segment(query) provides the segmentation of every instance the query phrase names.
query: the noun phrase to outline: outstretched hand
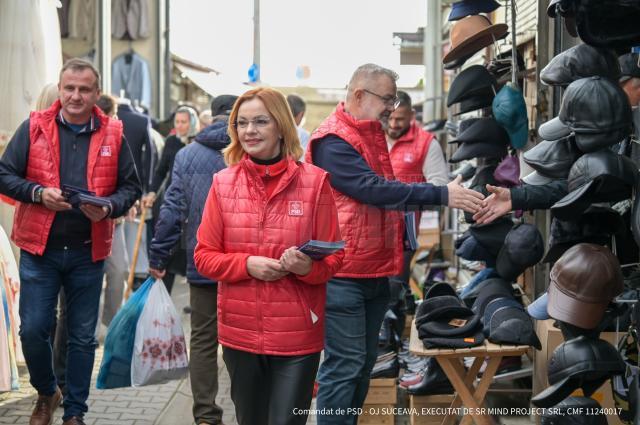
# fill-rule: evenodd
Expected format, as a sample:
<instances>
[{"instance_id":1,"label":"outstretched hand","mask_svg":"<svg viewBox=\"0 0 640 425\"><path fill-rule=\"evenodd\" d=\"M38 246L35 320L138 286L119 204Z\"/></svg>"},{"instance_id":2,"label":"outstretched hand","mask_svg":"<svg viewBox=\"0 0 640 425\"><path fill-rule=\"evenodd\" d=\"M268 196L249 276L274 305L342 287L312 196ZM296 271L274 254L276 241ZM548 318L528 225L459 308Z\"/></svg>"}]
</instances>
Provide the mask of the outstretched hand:
<instances>
[{"instance_id":1,"label":"outstretched hand","mask_svg":"<svg viewBox=\"0 0 640 425\"><path fill-rule=\"evenodd\" d=\"M492 222L498 218L512 211L512 203L510 190L506 188L498 187L487 184L486 187L491 194L482 202L482 208L473 217L478 224L484 224Z\"/></svg>"},{"instance_id":2,"label":"outstretched hand","mask_svg":"<svg viewBox=\"0 0 640 425\"><path fill-rule=\"evenodd\" d=\"M448 192L448 206L451 208L457 208L471 213L475 213L480 210L482 201L484 197L481 193L465 188L460 184L462 180L462 176L458 175L453 181L447 184Z\"/></svg>"}]
</instances>

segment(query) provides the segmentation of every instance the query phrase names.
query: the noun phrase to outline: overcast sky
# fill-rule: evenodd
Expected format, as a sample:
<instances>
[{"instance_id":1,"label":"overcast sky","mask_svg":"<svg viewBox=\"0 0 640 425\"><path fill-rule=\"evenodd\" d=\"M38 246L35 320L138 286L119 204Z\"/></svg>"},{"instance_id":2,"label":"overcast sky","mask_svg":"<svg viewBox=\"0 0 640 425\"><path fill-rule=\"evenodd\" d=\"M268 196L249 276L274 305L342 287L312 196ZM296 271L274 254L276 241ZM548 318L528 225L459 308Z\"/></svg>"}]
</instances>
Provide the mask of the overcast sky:
<instances>
[{"instance_id":1,"label":"overcast sky","mask_svg":"<svg viewBox=\"0 0 640 425\"><path fill-rule=\"evenodd\" d=\"M372 62L392 68L400 74L399 86L414 86L423 75L423 68L419 66L399 66L399 47L393 45L393 32L413 32L426 22L426 0L261 0L261 79L270 85L279 86L307 85L317 87L343 87L356 67L362 63ZM178 55L221 71L231 80L246 81L248 69L252 62L253 53L253 0L172 0L171 5L171 50ZM301 81L296 78L296 67L307 64L311 70L311 78Z\"/></svg>"}]
</instances>

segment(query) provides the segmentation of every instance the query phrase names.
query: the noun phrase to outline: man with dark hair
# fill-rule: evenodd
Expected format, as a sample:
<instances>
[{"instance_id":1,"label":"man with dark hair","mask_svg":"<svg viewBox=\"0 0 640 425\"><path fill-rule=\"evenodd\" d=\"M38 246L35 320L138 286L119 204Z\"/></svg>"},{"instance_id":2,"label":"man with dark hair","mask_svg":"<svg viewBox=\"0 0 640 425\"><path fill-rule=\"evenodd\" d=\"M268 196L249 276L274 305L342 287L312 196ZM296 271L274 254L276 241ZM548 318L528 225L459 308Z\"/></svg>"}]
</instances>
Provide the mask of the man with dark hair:
<instances>
[{"instance_id":1,"label":"man with dark hair","mask_svg":"<svg viewBox=\"0 0 640 425\"><path fill-rule=\"evenodd\" d=\"M293 94L287 95L287 101L292 112L293 117L296 124L299 139L302 146L303 150L306 150L310 135L308 131L304 129L301 125L303 119L306 111L306 104L304 100L299 95Z\"/></svg>"},{"instance_id":2,"label":"man with dark hair","mask_svg":"<svg viewBox=\"0 0 640 425\"><path fill-rule=\"evenodd\" d=\"M326 170L329 174L338 212L341 233L346 242L344 260L341 268L327 284L324 360L318 374L319 388L317 402L317 409L349 411L362 407L368 390L370 373L376 361L378 335L389 300L389 277L400 274L403 266L403 217L401 211L422 209L432 205L445 205L474 212L479 208L483 195L461 187L459 178L445 186L435 186L429 183L407 184L395 180L388 153L383 126L397 106L396 85L397 73L374 64L364 64L355 71L348 86L346 98L312 135L306 154L306 161ZM340 415L318 415L318 424L355 424L358 416L351 413Z\"/></svg>"},{"instance_id":3,"label":"man with dark hair","mask_svg":"<svg viewBox=\"0 0 640 425\"><path fill-rule=\"evenodd\" d=\"M191 329L189 370L193 399L193 414L196 425L221 424L223 410L214 402L218 391L217 358L218 345L217 338L217 283L201 276L195 268L193 256L196 243L196 233L201 221L204 206L215 173L225 168L224 160L220 151L226 147L229 142L227 131L227 119L221 120L222 115L227 117L237 97L228 95L222 95L215 98L212 103L212 113L216 121L198 134L193 142L177 153L173 167L171 183L165 194L150 246L150 274L159 279L163 278L173 249L180 237L180 230L184 224L187 240L187 279L190 285Z\"/></svg>"},{"instance_id":4,"label":"man with dark hair","mask_svg":"<svg viewBox=\"0 0 640 425\"><path fill-rule=\"evenodd\" d=\"M96 345L95 332L102 286L104 259L110 254L114 219L126 213L140 195L140 184L129 147L123 139L121 123L107 116L95 106L100 93L99 74L90 63L80 59L71 59L61 70L59 85L59 99L47 110L34 112L20 126L9 143L0 163L0 192L18 201L12 235L12 239L21 250L20 261L21 296L20 305L20 338L32 386L39 392L29 425L51 425L53 413L63 399L52 367L51 329L58 293L64 287L68 335L66 383L67 392L64 401L63 425L83 425ZM82 203L75 209L60 189L66 185L90 191L107 200L107 207Z\"/></svg>"},{"instance_id":5,"label":"man with dark hair","mask_svg":"<svg viewBox=\"0 0 640 425\"><path fill-rule=\"evenodd\" d=\"M406 183L413 183L428 182L438 186L446 185L449 181L446 162L440 145L432 133L423 130L415 120L415 112L412 108L411 98L406 92L398 91L399 105L391 114L387 123L384 127L392 166L397 179Z\"/></svg>"}]
</instances>

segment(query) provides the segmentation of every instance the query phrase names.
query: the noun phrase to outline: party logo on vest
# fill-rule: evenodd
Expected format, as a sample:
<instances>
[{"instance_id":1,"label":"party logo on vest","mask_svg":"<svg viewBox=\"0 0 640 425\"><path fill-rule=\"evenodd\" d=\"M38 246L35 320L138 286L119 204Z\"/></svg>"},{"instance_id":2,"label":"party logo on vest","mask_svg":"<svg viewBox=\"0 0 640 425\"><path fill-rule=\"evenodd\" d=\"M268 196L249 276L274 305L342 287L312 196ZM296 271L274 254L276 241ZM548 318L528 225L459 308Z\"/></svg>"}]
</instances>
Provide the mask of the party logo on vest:
<instances>
[{"instance_id":1,"label":"party logo on vest","mask_svg":"<svg viewBox=\"0 0 640 425\"><path fill-rule=\"evenodd\" d=\"M412 153L408 152L404 154L404 162L410 163L414 161L414 157Z\"/></svg>"},{"instance_id":2,"label":"party logo on vest","mask_svg":"<svg viewBox=\"0 0 640 425\"><path fill-rule=\"evenodd\" d=\"M111 147L109 146L101 146L100 152L100 156L105 157L110 157L112 156L111 151Z\"/></svg>"},{"instance_id":3,"label":"party logo on vest","mask_svg":"<svg viewBox=\"0 0 640 425\"><path fill-rule=\"evenodd\" d=\"M303 202L301 201L289 201L289 210L288 214L291 216L302 216L303 214Z\"/></svg>"}]
</instances>

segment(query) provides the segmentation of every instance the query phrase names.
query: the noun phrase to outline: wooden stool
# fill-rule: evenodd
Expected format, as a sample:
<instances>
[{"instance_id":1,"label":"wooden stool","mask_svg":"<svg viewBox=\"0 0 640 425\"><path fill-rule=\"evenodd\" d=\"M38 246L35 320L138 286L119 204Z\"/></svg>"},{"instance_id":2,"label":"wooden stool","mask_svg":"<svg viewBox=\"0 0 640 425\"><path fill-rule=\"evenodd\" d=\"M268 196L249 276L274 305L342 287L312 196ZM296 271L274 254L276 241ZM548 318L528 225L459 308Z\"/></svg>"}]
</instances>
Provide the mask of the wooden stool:
<instances>
[{"instance_id":1,"label":"wooden stool","mask_svg":"<svg viewBox=\"0 0 640 425\"><path fill-rule=\"evenodd\" d=\"M434 357L438 362L447 376L456 392L450 407L456 409L462 406L469 410L469 416L465 416L461 422L462 425L468 425L472 420L478 425L491 425L493 422L490 415L484 414L482 408L486 394L504 356L520 356L528 351L529 346L502 345L494 344L486 340L483 344L476 347L461 349L426 349L418 336L418 332L413 322L411 331L410 344L410 351L416 355ZM455 423L457 415L451 412L443 421L443 425L450 425ZM488 359L488 363L479 382L475 385L476 377L486 357ZM465 357L473 357L474 361L469 370L465 371L463 362Z\"/></svg>"}]
</instances>

